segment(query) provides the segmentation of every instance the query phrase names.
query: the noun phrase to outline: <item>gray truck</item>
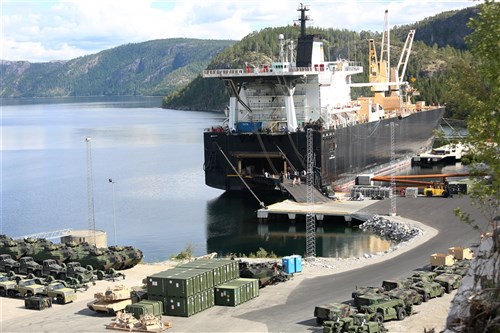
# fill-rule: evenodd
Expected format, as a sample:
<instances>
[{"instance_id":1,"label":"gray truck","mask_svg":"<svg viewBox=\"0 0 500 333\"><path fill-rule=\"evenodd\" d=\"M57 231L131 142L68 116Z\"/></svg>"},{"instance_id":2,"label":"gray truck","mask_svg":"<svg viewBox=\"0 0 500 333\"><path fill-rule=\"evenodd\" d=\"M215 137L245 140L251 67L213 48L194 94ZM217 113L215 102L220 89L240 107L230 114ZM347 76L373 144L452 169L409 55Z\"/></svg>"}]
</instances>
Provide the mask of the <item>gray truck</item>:
<instances>
[{"instance_id":1,"label":"gray truck","mask_svg":"<svg viewBox=\"0 0 500 333\"><path fill-rule=\"evenodd\" d=\"M15 260L12 258L10 254L1 254L0 257L0 270L4 272L8 273L11 271L18 273L20 264Z\"/></svg>"}]
</instances>

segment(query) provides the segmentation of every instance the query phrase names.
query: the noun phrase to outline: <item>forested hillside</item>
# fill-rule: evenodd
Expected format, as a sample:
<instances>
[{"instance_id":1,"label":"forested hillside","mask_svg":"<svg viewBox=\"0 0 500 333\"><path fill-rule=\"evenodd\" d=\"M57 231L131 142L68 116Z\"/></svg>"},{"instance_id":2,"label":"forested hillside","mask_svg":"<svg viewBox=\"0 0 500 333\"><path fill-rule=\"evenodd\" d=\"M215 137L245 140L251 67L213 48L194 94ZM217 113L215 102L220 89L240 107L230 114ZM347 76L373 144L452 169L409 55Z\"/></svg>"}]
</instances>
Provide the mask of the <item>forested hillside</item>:
<instances>
[{"instance_id":1,"label":"forested hillside","mask_svg":"<svg viewBox=\"0 0 500 333\"><path fill-rule=\"evenodd\" d=\"M411 55L406 73L406 80L411 81L421 94L418 98L429 103L444 103L443 93L446 88L444 84L450 66L458 59L469 59L468 51L464 50L464 37L471 31L465 26L469 19L477 14L477 7L456 11L446 12L408 26L396 27L391 33L391 64L397 64L407 35L410 29L417 29ZM279 34L284 34L286 39L296 40L300 34L299 27L287 26L288 27L267 28L249 35L231 47L226 49L215 57L208 67L209 69L222 68L243 68L246 62L258 66L278 58L279 52ZM306 33L318 35L324 41L326 57L331 60L343 58L361 62L366 71L368 63L368 39L374 39L380 48L381 34L369 31L356 32L343 29L325 29L309 26ZM164 107L169 108L204 110L223 110L226 106L229 98L221 81L216 79L203 79L199 77L182 89L164 98ZM353 97L370 94L369 89L357 89L353 90ZM364 82L368 80L366 74L353 75L353 82Z\"/></svg>"},{"instance_id":2,"label":"forested hillside","mask_svg":"<svg viewBox=\"0 0 500 333\"><path fill-rule=\"evenodd\" d=\"M143 43L129 44L71 60L45 63L31 63L24 61L2 61L0 65L1 75L0 79L1 87L0 97L44 97L77 96L126 95L149 95L164 96L183 87L193 80L209 63L212 58L225 48L235 43L234 41L184 39L179 38L148 41Z\"/></svg>"}]
</instances>

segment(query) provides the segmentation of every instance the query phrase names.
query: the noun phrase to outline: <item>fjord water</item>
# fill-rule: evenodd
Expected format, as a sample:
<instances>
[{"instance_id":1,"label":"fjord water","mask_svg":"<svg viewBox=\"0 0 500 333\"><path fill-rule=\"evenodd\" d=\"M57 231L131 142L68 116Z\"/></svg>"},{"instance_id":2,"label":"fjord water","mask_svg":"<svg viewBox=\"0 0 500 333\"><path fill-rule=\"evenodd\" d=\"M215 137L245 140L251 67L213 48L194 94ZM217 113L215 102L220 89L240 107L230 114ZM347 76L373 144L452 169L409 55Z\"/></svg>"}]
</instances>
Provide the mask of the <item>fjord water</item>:
<instances>
[{"instance_id":1,"label":"fjord water","mask_svg":"<svg viewBox=\"0 0 500 333\"><path fill-rule=\"evenodd\" d=\"M261 247L278 255L303 254L305 250L305 225L300 220L295 223L272 221L266 224L259 224L256 214L259 204L249 193L231 194L207 187L204 183L203 162L203 130L221 122L224 116L219 113L167 110L160 108L161 98L133 98L42 99L27 101L2 101L2 170L1 226L0 233L15 236L65 229L87 229L89 212L87 185L87 145L84 138L90 137L95 225L97 230L107 231L109 245L115 244L114 231L119 245L131 245L143 250L147 262L164 260L192 245L196 256L216 251L222 254L255 252ZM324 224L318 230L317 255L337 257L359 256L367 252L384 251L390 244L373 235L361 232L341 222Z\"/></svg>"}]
</instances>

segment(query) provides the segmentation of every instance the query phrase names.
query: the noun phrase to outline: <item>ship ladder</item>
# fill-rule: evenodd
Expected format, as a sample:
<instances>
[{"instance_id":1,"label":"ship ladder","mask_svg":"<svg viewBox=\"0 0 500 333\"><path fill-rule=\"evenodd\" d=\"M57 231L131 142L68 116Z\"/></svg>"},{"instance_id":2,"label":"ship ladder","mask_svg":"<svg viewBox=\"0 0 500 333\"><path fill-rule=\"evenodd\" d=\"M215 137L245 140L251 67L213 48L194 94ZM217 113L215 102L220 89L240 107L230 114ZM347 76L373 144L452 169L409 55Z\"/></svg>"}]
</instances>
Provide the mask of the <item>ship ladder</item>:
<instances>
[{"instance_id":1,"label":"ship ladder","mask_svg":"<svg viewBox=\"0 0 500 333\"><path fill-rule=\"evenodd\" d=\"M249 186L245 181L241 175L236 169L229 159L220 146L217 142L214 142L217 146L219 150L226 160L236 174L240 179L242 182L254 197L259 203L262 208L267 208L264 203L264 202L260 200L257 196L251 189Z\"/></svg>"}]
</instances>

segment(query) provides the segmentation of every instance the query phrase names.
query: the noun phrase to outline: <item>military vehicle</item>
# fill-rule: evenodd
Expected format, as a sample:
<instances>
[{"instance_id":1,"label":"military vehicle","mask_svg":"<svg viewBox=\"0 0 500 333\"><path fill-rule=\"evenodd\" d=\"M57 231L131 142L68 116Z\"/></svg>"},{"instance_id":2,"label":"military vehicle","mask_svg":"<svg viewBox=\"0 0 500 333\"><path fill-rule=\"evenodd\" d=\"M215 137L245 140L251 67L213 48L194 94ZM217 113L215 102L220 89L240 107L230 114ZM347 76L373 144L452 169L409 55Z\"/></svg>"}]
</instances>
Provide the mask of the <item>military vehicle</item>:
<instances>
[{"instance_id":1,"label":"military vehicle","mask_svg":"<svg viewBox=\"0 0 500 333\"><path fill-rule=\"evenodd\" d=\"M440 265L442 266L438 266L434 267L432 271L436 273L438 277L441 274L446 273L451 274L455 274L455 268L454 270L453 266L448 266Z\"/></svg>"},{"instance_id":2,"label":"military vehicle","mask_svg":"<svg viewBox=\"0 0 500 333\"><path fill-rule=\"evenodd\" d=\"M410 278L413 282L417 282L421 281L426 282L432 282L437 275L437 273L432 271L416 271L418 272L414 272Z\"/></svg>"},{"instance_id":3,"label":"military vehicle","mask_svg":"<svg viewBox=\"0 0 500 333\"><path fill-rule=\"evenodd\" d=\"M27 309L42 310L52 307L52 302L51 298L44 296L33 296L25 298L25 308Z\"/></svg>"},{"instance_id":4,"label":"military vehicle","mask_svg":"<svg viewBox=\"0 0 500 333\"><path fill-rule=\"evenodd\" d=\"M413 284L412 284L411 288L415 290L422 295L422 298L423 302L427 302L429 299L437 297L442 297L445 292L444 288L438 283L434 282L428 282L420 281Z\"/></svg>"},{"instance_id":5,"label":"military vehicle","mask_svg":"<svg viewBox=\"0 0 500 333\"><path fill-rule=\"evenodd\" d=\"M101 292L93 294L95 299L87 304L88 308L93 311L114 314L125 309L127 305L139 302L144 296L144 292L138 288L132 288L126 287L122 285L117 285L112 288L110 287L103 293Z\"/></svg>"},{"instance_id":6,"label":"military vehicle","mask_svg":"<svg viewBox=\"0 0 500 333\"><path fill-rule=\"evenodd\" d=\"M134 266L140 262L143 258L143 252L131 246L109 246L108 249L122 256L124 260L123 260L119 268L115 267L117 269L125 269L130 268Z\"/></svg>"},{"instance_id":7,"label":"military vehicle","mask_svg":"<svg viewBox=\"0 0 500 333\"><path fill-rule=\"evenodd\" d=\"M93 273L93 271L92 267L83 268L79 262L69 262L66 266L66 276L68 277L75 278L81 283L93 282L95 285L95 281L96 277ZM90 268L92 268L90 270L86 268Z\"/></svg>"},{"instance_id":8,"label":"military vehicle","mask_svg":"<svg viewBox=\"0 0 500 333\"><path fill-rule=\"evenodd\" d=\"M12 277L7 275L8 274L1 274L0 277L0 296L5 297L5 296L14 297L17 293L17 283Z\"/></svg>"},{"instance_id":9,"label":"military vehicle","mask_svg":"<svg viewBox=\"0 0 500 333\"><path fill-rule=\"evenodd\" d=\"M401 320L412 313L412 306L405 304L404 300L392 298L386 295L368 294L358 296L358 312L361 313L367 314L372 321L382 322L394 319Z\"/></svg>"},{"instance_id":10,"label":"military vehicle","mask_svg":"<svg viewBox=\"0 0 500 333\"><path fill-rule=\"evenodd\" d=\"M20 264L16 260L12 259L11 255L9 254L1 254L0 257L0 270L4 272L8 273L11 271L18 273Z\"/></svg>"},{"instance_id":11,"label":"military vehicle","mask_svg":"<svg viewBox=\"0 0 500 333\"><path fill-rule=\"evenodd\" d=\"M355 310L351 308L350 304L332 303L328 303L330 304L325 304L315 307L314 312L314 316L316 317L316 321L320 326L324 321L328 321L337 320L343 318L355 313Z\"/></svg>"},{"instance_id":12,"label":"military vehicle","mask_svg":"<svg viewBox=\"0 0 500 333\"><path fill-rule=\"evenodd\" d=\"M55 244L45 239L41 239L28 251L27 255L31 256L34 260L38 262L42 262L47 259L51 259L55 260L57 264L61 265L69 259L73 255L73 251L69 248L64 245L59 244Z\"/></svg>"},{"instance_id":13,"label":"military vehicle","mask_svg":"<svg viewBox=\"0 0 500 333\"><path fill-rule=\"evenodd\" d=\"M471 260L467 260L466 259L462 260L457 260L455 264L452 267L454 271L453 273L456 274L461 275L462 277L466 275L469 269L471 264Z\"/></svg>"},{"instance_id":14,"label":"military vehicle","mask_svg":"<svg viewBox=\"0 0 500 333\"><path fill-rule=\"evenodd\" d=\"M333 321L325 321L323 327L323 333L336 333L351 332L355 333L359 332L366 333L385 333L386 331L383 323L379 322L370 321L368 316L365 314L357 313L344 318Z\"/></svg>"},{"instance_id":15,"label":"military vehicle","mask_svg":"<svg viewBox=\"0 0 500 333\"><path fill-rule=\"evenodd\" d=\"M12 239L7 237L8 238L3 239L2 244L4 246L0 246L0 254L10 254L11 256L14 260L18 260L23 256L26 254L30 247L31 246L27 243L23 241L16 241Z\"/></svg>"},{"instance_id":16,"label":"military vehicle","mask_svg":"<svg viewBox=\"0 0 500 333\"><path fill-rule=\"evenodd\" d=\"M17 296L26 297L30 297L36 295L42 295L44 291L44 286L40 284L36 283L34 279L22 279L18 281L17 288Z\"/></svg>"},{"instance_id":17,"label":"military vehicle","mask_svg":"<svg viewBox=\"0 0 500 333\"><path fill-rule=\"evenodd\" d=\"M384 289L386 294L394 298L398 298L404 300L407 305L411 304L413 305L417 305L421 304L423 300L421 295L415 290L410 288L412 282L409 280L385 280L382 282L382 286Z\"/></svg>"},{"instance_id":18,"label":"military vehicle","mask_svg":"<svg viewBox=\"0 0 500 333\"><path fill-rule=\"evenodd\" d=\"M42 276L52 276L55 278L63 280L66 278L66 268L58 264L57 264L56 260L52 259L44 259L42 263Z\"/></svg>"},{"instance_id":19,"label":"military vehicle","mask_svg":"<svg viewBox=\"0 0 500 333\"><path fill-rule=\"evenodd\" d=\"M434 281L435 282L439 283L442 287L444 287L446 293L451 293L451 291L458 288L460 284L462 279L462 275L455 274L443 273L435 278Z\"/></svg>"},{"instance_id":20,"label":"military vehicle","mask_svg":"<svg viewBox=\"0 0 500 333\"><path fill-rule=\"evenodd\" d=\"M76 301L77 297L75 290L69 288L63 283L59 281L55 281L50 283L46 286L41 294L45 295L51 298L53 302L60 304L66 304L71 302Z\"/></svg>"},{"instance_id":21,"label":"military vehicle","mask_svg":"<svg viewBox=\"0 0 500 333\"><path fill-rule=\"evenodd\" d=\"M240 261L239 264L239 274L241 278L251 278L259 280L259 288L262 288L268 285L271 285L286 281L290 279L290 275L284 272L282 265L275 262L259 263L251 263Z\"/></svg>"},{"instance_id":22,"label":"military vehicle","mask_svg":"<svg viewBox=\"0 0 500 333\"><path fill-rule=\"evenodd\" d=\"M82 266L91 265L94 269L106 271L112 268L119 269L124 261L123 257L119 254L114 252L107 249L100 249L90 245L86 243L82 243L75 247L73 247L74 253L72 257L71 256L71 261L75 261L80 262Z\"/></svg>"},{"instance_id":23,"label":"military vehicle","mask_svg":"<svg viewBox=\"0 0 500 333\"><path fill-rule=\"evenodd\" d=\"M43 269L42 265L41 265L34 261L32 257L21 257L19 261L20 265L19 269L19 273L27 275L31 273L35 275L36 276L42 276L42 269Z\"/></svg>"},{"instance_id":24,"label":"military vehicle","mask_svg":"<svg viewBox=\"0 0 500 333\"><path fill-rule=\"evenodd\" d=\"M351 294L353 299L353 305L358 308L358 303L357 301L358 297L363 295L370 294L381 294L385 291L383 287L356 287L356 290Z\"/></svg>"}]
</instances>

